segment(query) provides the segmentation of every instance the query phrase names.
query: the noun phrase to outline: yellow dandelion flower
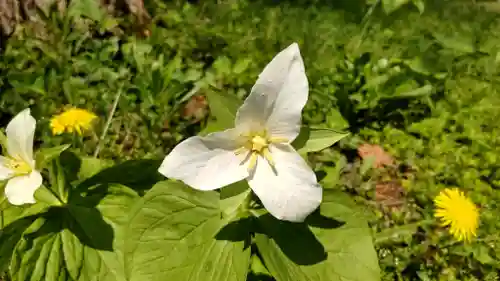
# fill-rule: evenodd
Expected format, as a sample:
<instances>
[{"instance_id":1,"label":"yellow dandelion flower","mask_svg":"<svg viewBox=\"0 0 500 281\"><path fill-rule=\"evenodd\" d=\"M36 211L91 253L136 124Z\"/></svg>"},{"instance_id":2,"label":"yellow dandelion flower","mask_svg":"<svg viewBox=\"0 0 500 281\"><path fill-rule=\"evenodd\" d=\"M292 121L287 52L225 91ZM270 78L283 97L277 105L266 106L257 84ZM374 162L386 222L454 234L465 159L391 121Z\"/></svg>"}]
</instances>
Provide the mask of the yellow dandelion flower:
<instances>
[{"instance_id":1,"label":"yellow dandelion flower","mask_svg":"<svg viewBox=\"0 0 500 281\"><path fill-rule=\"evenodd\" d=\"M454 188L455 189L443 189L440 193L434 200L436 207L435 217L440 219L442 226L449 226L449 232L459 241L469 241L476 236L476 231L478 227L479 219L479 213L475 204L458 189Z\"/></svg>"},{"instance_id":2,"label":"yellow dandelion flower","mask_svg":"<svg viewBox=\"0 0 500 281\"><path fill-rule=\"evenodd\" d=\"M66 132L71 133L75 132L82 136L83 131L90 129L93 121L98 117L91 112L87 111L83 109L75 108L70 108L62 113L53 117L50 123L51 128L54 135L59 135L66 131Z\"/></svg>"}]
</instances>

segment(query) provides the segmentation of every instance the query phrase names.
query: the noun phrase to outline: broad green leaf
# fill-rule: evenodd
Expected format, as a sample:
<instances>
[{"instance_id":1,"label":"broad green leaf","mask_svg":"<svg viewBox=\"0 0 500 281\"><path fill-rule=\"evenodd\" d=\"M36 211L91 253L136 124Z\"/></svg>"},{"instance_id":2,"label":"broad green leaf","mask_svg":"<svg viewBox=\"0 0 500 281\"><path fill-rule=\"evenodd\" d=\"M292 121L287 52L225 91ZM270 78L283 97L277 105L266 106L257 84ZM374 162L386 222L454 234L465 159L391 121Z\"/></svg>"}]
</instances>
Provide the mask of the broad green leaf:
<instances>
[{"instance_id":1,"label":"broad green leaf","mask_svg":"<svg viewBox=\"0 0 500 281\"><path fill-rule=\"evenodd\" d=\"M32 223L35 219L35 217L27 217L16 220L5 227L0 228L0 272L4 272L7 271L15 248L23 233Z\"/></svg>"},{"instance_id":2,"label":"broad green leaf","mask_svg":"<svg viewBox=\"0 0 500 281\"><path fill-rule=\"evenodd\" d=\"M66 181L76 185L79 190L83 191L97 184L107 184L112 183L121 184L138 191L143 191L151 187L163 178L157 171L161 163L161 160L141 159L143 160L128 160L113 166L113 161L105 159L100 159L92 157L80 157L73 153L66 151L61 156L61 165L65 172Z\"/></svg>"},{"instance_id":3,"label":"broad green leaf","mask_svg":"<svg viewBox=\"0 0 500 281\"><path fill-rule=\"evenodd\" d=\"M223 220L219 208L219 193L212 191L201 192L188 187L180 183L164 181L157 184L138 202L131 214L126 243L126 262L129 281L162 281L166 280L185 281L245 281L250 261L250 249L247 244L249 238L248 231L244 225L236 222L226 226L227 221Z\"/></svg>"},{"instance_id":4,"label":"broad green leaf","mask_svg":"<svg viewBox=\"0 0 500 281\"><path fill-rule=\"evenodd\" d=\"M86 156L79 158L81 159L81 163L80 168L78 174L78 178L81 179L86 179L91 177L95 175L104 169L112 167L114 163L113 162L112 160L103 159L99 159L94 157L84 157Z\"/></svg>"},{"instance_id":5,"label":"broad green leaf","mask_svg":"<svg viewBox=\"0 0 500 281\"><path fill-rule=\"evenodd\" d=\"M67 181L75 184L79 184L84 181L95 176L100 172L113 166L114 161L106 159L99 159L94 157L84 156L79 156L73 152L69 151L66 151L61 154L60 161L60 165L65 175ZM121 178L127 179L131 178L130 176ZM117 182L125 185L127 185L122 182ZM97 183L94 180L92 184ZM125 171L127 173L131 171ZM63 184L67 184L64 181Z\"/></svg>"},{"instance_id":6,"label":"broad green leaf","mask_svg":"<svg viewBox=\"0 0 500 281\"><path fill-rule=\"evenodd\" d=\"M386 14L389 14L393 12L398 9L405 4L406 4L411 0L382 0L382 6Z\"/></svg>"},{"instance_id":7,"label":"broad green leaf","mask_svg":"<svg viewBox=\"0 0 500 281\"><path fill-rule=\"evenodd\" d=\"M300 132L298 137L294 141L292 144L297 151L302 154L304 153L315 152L319 151L331 146L343 138L350 134L348 133L342 133L334 130L328 129L317 129L313 128L303 127Z\"/></svg>"},{"instance_id":8,"label":"broad green leaf","mask_svg":"<svg viewBox=\"0 0 500 281\"><path fill-rule=\"evenodd\" d=\"M221 189L220 194L220 208L222 212L226 215L231 216L238 216L237 211L244 209L248 206L243 206L250 200L252 193L247 181L243 180L232 184Z\"/></svg>"},{"instance_id":9,"label":"broad green leaf","mask_svg":"<svg viewBox=\"0 0 500 281\"><path fill-rule=\"evenodd\" d=\"M207 96L209 106L211 114L215 117L218 123L225 129L234 127L234 122L236 114L238 109L243 102L234 95L229 94L219 91L208 91Z\"/></svg>"},{"instance_id":10,"label":"broad green leaf","mask_svg":"<svg viewBox=\"0 0 500 281\"><path fill-rule=\"evenodd\" d=\"M129 160L111 167L106 167L108 164L102 164L101 169L98 173L92 175L79 184L78 189L85 189L96 184L115 183L127 186L137 191L143 191L152 187L157 182L164 178L158 171L161 164L161 160L142 159L140 160ZM91 160L88 158L83 158L82 163ZM96 161L92 160L89 164ZM86 166L83 163L81 167Z\"/></svg>"},{"instance_id":11,"label":"broad green leaf","mask_svg":"<svg viewBox=\"0 0 500 281\"><path fill-rule=\"evenodd\" d=\"M36 190L34 196L37 203L44 204L48 206L62 206L63 202L55 195L57 194L50 190L45 186L43 184L41 187Z\"/></svg>"},{"instance_id":12,"label":"broad green leaf","mask_svg":"<svg viewBox=\"0 0 500 281\"><path fill-rule=\"evenodd\" d=\"M57 202L54 201L67 202L68 198L69 190L67 187L67 183L64 168L71 168L65 166L66 162L61 165L61 158L56 158L51 164L48 168L49 176L49 186L50 190L47 190L42 193L37 191L43 202L47 202L51 205L56 206ZM49 193L53 193L51 197ZM57 197L55 201L53 197Z\"/></svg>"},{"instance_id":13,"label":"broad green leaf","mask_svg":"<svg viewBox=\"0 0 500 281\"><path fill-rule=\"evenodd\" d=\"M64 144L66 145L61 145L53 147L47 148L42 148L36 152L35 156L36 162L36 166L38 170L41 170L45 168L47 164L55 158L59 156L62 152L69 148L71 146L68 144Z\"/></svg>"},{"instance_id":14,"label":"broad green leaf","mask_svg":"<svg viewBox=\"0 0 500 281\"><path fill-rule=\"evenodd\" d=\"M304 224L291 223L279 221L268 215L259 216L258 220L263 230L263 234L256 234L255 240L259 251L268 269L277 281L294 281L299 280L322 281L380 281L380 272L370 230L365 219L365 214L355 206L348 196L339 192L325 190L323 201L319 212L315 213L308 218Z\"/></svg>"},{"instance_id":15,"label":"broad green leaf","mask_svg":"<svg viewBox=\"0 0 500 281\"><path fill-rule=\"evenodd\" d=\"M44 212L50 205L42 203L18 206L10 204L4 194L4 189L6 182L6 180L0 184L0 235L3 228L7 227L10 224L22 218L38 214ZM35 199L40 191L41 187L35 194Z\"/></svg>"},{"instance_id":16,"label":"broad green leaf","mask_svg":"<svg viewBox=\"0 0 500 281\"><path fill-rule=\"evenodd\" d=\"M88 192L85 197L75 194L69 198L69 202L65 207L51 208L44 213L37 216L24 231L19 240L15 245L9 270L14 280L47 280L118 281L125 280L124 259L122 250L124 238L122 226L126 221L126 214L137 198L137 194L125 186L116 184L99 186Z\"/></svg>"},{"instance_id":17,"label":"broad green leaf","mask_svg":"<svg viewBox=\"0 0 500 281\"><path fill-rule=\"evenodd\" d=\"M42 203L23 206L16 206L9 203L4 195L4 191L5 181L0 188L0 272L5 272L8 268L14 248L24 231L35 219L37 214L46 211L49 206Z\"/></svg>"},{"instance_id":18,"label":"broad green leaf","mask_svg":"<svg viewBox=\"0 0 500 281\"><path fill-rule=\"evenodd\" d=\"M222 124L217 121L213 120L209 120L207 123L206 127L201 131L200 131L198 135L201 136L205 136L211 133L215 132L222 131L225 129L226 129L223 124Z\"/></svg>"},{"instance_id":19,"label":"broad green leaf","mask_svg":"<svg viewBox=\"0 0 500 281\"><path fill-rule=\"evenodd\" d=\"M328 114L326 117L326 122L328 126L329 127L338 130L344 130L349 128L349 124L344 118L340 112L340 111L335 108L330 108Z\"/></svg>"},{"instance_id":20,"label":"broad green leaf","mask_svg":"<svg viewBox=\"0 0 500 281\"><path fill-rule=\"evenodd\" d=\"M253 273L257 275L266 275L270 276L270 274L269 272L262 262L260 258L256 255L252 255L251 261L252 259L251 268Z\"/></svg>"}]
</instances>

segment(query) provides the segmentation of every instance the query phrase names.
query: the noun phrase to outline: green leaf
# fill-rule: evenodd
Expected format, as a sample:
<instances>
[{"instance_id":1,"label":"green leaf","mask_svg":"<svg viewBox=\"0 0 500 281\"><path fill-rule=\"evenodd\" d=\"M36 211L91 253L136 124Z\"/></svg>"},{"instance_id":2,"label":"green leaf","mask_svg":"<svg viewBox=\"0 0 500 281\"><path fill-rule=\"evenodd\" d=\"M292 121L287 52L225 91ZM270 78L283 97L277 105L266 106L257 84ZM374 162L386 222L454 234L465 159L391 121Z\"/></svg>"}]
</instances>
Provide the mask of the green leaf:
<instances>
[{"instance_id":1,"label":"green leaf","mask_svg":"<svg viewBox=\"0 0 500 281\"><path fill-rule=\"evenodd\" d=\"M222 124L217 121L211 120L210 119L207 123L206 127L201 131L200 131L198 135L201 136L205 136L209 134L215 132L222 131L227 128Z\"/></svg>"},{"instance_id":2,"label":"green leaf","mask_svg":"<svg viewBox=\"0 0 500 281\"><path fill-rule=\"evenodd\" d=\"M180 183L164 181L155 185L134 208L130 216L130 221L127 233L126 249L127 257L126 261L129 280L134 281L161 281L165 280L188 281L246 281L250 260L250 250L247 246L249 235L245 225L237 222L226 226L227 221L221 219L221 213L219 209L219 193L212 191L197 191Z\"/></svg>"},{"instance_id":3,"label":"green leaf","mask_svg":"<svg viewBox=\"0 0 500 281\"><path fill-rule=\"evenodd\" d=\"M7 138L3 131L4 130L0 130L0 145L2 148L4 156L7 152Z\"/></svg>"},{"instance_id":4,"label":"green leaf","mask_svg":"<svg viewBox=\"0 0 500 281\"><path fill-rule=\"evenodd\" d=\"M84 190L87 188L97 184L115 183L124 185L138 191L143 191L151 188L154 184L163 179L163 176L158 171L162 160L140 159L142 160L129 160L114 166L105 168L107 164L103 164L100 168L104 168L90 177L89 177L79 184L78 189ZM87 158L83 158L82 163L91 159Z\"/></svg>"},{"instance_id":5,"label":"green leaf","mask_svg":"<svg viewBox=\"0 0 500 281\"><path fill-rule=\"evenodd\" d=\"M494 258L493 259L489 253L490 251L488 247L484 245L480 244L473 246L472 251L473 257L482 264L489 265L493 265L497 264L497 262Z\"/></svg>"},{"instance_id":6,"label":"green leaf","mask_svg":"<svg viewBox=\"0 0 500 281\"><path fill-rule=\"evenodd\" d=\"M326 176L321 180L321 185L325 188L333 188L341 184L340 178L341 176L342 170L346 167L347 163L347 159L345 157L341 157L335 164L335 165L336 166L332 167L327 166L322 169L326 172Z\"/></svg>"},{"instance_id":7,"label":"green leaf","mask_svg":"<svg viewBox=\"0 0 500 281\"><path fill-rule=\"evenodd\" d=\"M401 88L398 87L395 92L395 95L391 98L396 98L394 99L401 98L413 98L430 95L433 91L433 87L430 85L426 85L418 88L405 91L404 90L400 91Z\"/></svg>"},{"instance_id":8,"label":"green leaf","mask_svg":"<svg viewBox=\"0 0 500 281\"><path fill-rule=\"evenodd\" d=\"M66 181L76 185L78 190L83 191L97 184L121 184L138 191L143 191L152 187L157 182L163 179L162 175L157 172L162 160L153 160L149 159L135 160L128 160L113 166L113 161L105 159L100 159L92 157L80 157L73 153L66 151L61 156L61 165L65 172Z\"/></svg>"},{"instance_id":9,"label":"green leaf","mask_svg":"<svg viewBox=\"0 0 500 281\"><path fill-rule=\"evenodd\" d=\"M253 274L260 277L264 275L265 276L271 278L269 271L267 269L258 256L259 255L252 255L251 262L251 269Z\"/></svg>"},{"instance_id":10,"label":"green leaf","mask_svg":"<svg viewBox=\"0 0 500 281\"><path fill-rule=\"evenodd\" d=\"M35 218L31 217L29 218L22 218L13 222L8 224L7 226L0 229L0 272L4 272L8 270L9 265L11 261L11 258L15 249L16 245L21 238L24 231L31 225Z\"/></svg>"},{"instance_id":11,"label":"green leaf","mask_svg":"<svg viewBox=\"0 0 500 281\"><path fill-rule=\"evenodd\" d=\"M45 168L47 164L51 162L54 158L58 157L61 153L70 147L69 143L64 145L61 145L49 148L42 148L36 152L35 156L36 162L36 166L38 170L41 170Z\"/></svg>"},{"instance_id":12,"label":"green leaf","mask_svg":"<svg viewBox=\"0 0 500 281\"><path fill-rule=\"evenodd\" d=\"M96 22L100 22L105 16L105 14L100 5L100 2L96 0L81 0L79 1L72 1L69 8L69 15L73 17L82 17L80 16L86 17Z\"/></svg>"},{"instance_id":13,"label":"green leaf","mask_svg":"<svg viewBox=\"0 0 500 281\"><path fill-rule=\"evenodd\" d=\"M412 2L417 8L421 14L425 11L425 1L423 0L412 0Z\"/></svg>"},{"instance_id":14,"label":"green leaf","mask_svg":"<svg viewBox=\"0 0 500 281\"><path fill-rule=\"evenodd\" d=\"M344 130L349 128L349 124L344 118L340 112L340 111L334 108L333 108L331 109L330 109L327 116L326 116L328 127L338 130Z\"/></svg>"},{"instance_id":15,"label":"green leaf","mask_svg":"<svg viewBox=\"0 0 500 281\"><path fill-rule=\"evenodd\" d=\"M32 220L27 222L28 227L24 224L18 228L26 227L15 245L9 268L9 272L13 279L30 281L39 280L83 280L118 281L125 280L124 259L122 249L125 236L122 228L126 220L126 214L137 198L137 194L124 185L101 185L88 192L85 197L74 193L65 207L52 207ZM28 218L20 221L25 222Z\"/></svg>"},{"instance_id":16,"label":"green leaf","mask_svg":"<svg viewBox=\"0 0 500 281\"><path fill-rule=\"evenodd\" d=\"M234 127L234 122L236 114L238 109L242 103L235 95L231 95L220 91L208 91L207 96L209 106L211 114L215 117L218 123L225 129Z\"/></svg>"},{"instance_id":17,"label":"green leaf","mask_svg":"<svg viewBox=\"0 0 500 281\"><path fill-rule=\"evenodd\" d=\"M247 70L249 66L252 61L252 59L246 58L247 59L242 59L237 61L234 66L233 68L233 72L236 74L240 74Z\"/></svg>"},{"instance_id":18,"label":"green leaf","mask_svg":"<svg viewBox=\"0 0 500 281\"><path fill-rule=\"evenodd\" d=\"M408 3L411 0L382 0L382 5L384 10L386 14L389 14L400 8L402 6Z\"/></svg>"},{"instance_id":19,"label":"green leaf","mask_svg":"<svg viewBox=\"0 0 500 281\"><path fill-rule=\"evenodd\" d=\"M41 203L46 205L49 206L62 206L63 204L59 198L50 190L46 187L42 185L41 187L36 190L34 196L36 200L37 203Z\"/></svg>"},{"instance_id":20,"label":"green leaf","mask_svg":"<svg viewBox=\"0 0 500 281\"><path fill-rule=\"evenodd\" d=\"M319 129L304 127L303 126L298 136L292 144L294 147L300 154L319 151L331 146L343 138L349 135L349 133L342 133L334 130L328 129Z\"/></svg>"},{"instance_id":21,"label":"green leaf","mask_svg":"<svg viewBox=\"0 0 500 281\"><path fill-rule=\"evenodd\" d=\"M114 163L112 160L103 159L99 159L94 157L84 157L86 156L79 158L81 159L81 163L80 168L78 172L78 178L81 179L87 179L95 175L105 169L108 168L112 167Z\"/></svg>"},{"instance_id":22,"label":"green leaf","mask_svg":"<svg viewBox=\"0 0 500 281\"><path fill-rule=\"evenodd\" d=\"M264 231L264 234L256 234L255 241L259 251L268 269L277 281L311 280L320 281L380 281L380 272L370 230L365 219L365 214L357 208L349 197L343 193L327 190L324 194L324 198L319 212L315 213L309 217L304 224L290 223L277 220L269 215L260 216L258 220Z\"/></svg>"},{"instance_id":23,"label":"green leaf","mask_svg":"<svg viewBox=\"0 0 500 281\"><path fill-rule=\"evenodd\" d=\"M220 208L225 215L235 216L237 211L243 209L243 210L247 208L246 204L247 204L251 197L252 193L247 181L239 181L221 189L220 194Z\"/></svg>"},{"instance_id":24,"label":"green leaf","mask_svg":"<svg viewBox=\"0 0 500 281\"><path fill-rule=\"evenodd\" d=\"M411 238L412 235L416 233L418 228L420 224L418 223L413 223L415 224L411 224L393 227L391 228L385 229L375 235L375 244L377 244L389 242L394 242L402 240L406 238Z\"/></svg>"},{"instance_id":25,"label":"green leaf","mask_svg":"<svg viewBox=\"0 0 500 281\"><path fill-rule=\"evenodd\" d=\"M10 204L5 196L4 189L6 182L6 180L0 184L0 235L3 228L7 227L10 224L22 218L38 214L44 212L50 206L44 203L32 204L18 206ZM35 197L37 197L37 192L38 194L40 189L35 193Z\"/></svg>"},{"instance_id":26,"label":"green leaf","mask_svg":"<svg viewBox=\"0 0 500 281\"><path fill-rule=\"evenodd\" d=\"M461 33L457 32L451 34L447 33L433 32L434 37L443 47L458 51L464 53L474 53L475 51L474 41L473 38L465 33Z\"/></svg>"},{"instance_id":27,"label":"green leaf","mask_svg":"<svg viewBox=\"0 0 500 281\"><path fill-rule=\"evenodd\" d=\"M49 206L42 203L22 206L16 206L9 203L4 195L3 189L5 184L5 181L0 188L0 272L4 272L8 270L11 258L16 245L25 229L35 220L37 214L45 212Z\"/></svg>"}]
</instances>

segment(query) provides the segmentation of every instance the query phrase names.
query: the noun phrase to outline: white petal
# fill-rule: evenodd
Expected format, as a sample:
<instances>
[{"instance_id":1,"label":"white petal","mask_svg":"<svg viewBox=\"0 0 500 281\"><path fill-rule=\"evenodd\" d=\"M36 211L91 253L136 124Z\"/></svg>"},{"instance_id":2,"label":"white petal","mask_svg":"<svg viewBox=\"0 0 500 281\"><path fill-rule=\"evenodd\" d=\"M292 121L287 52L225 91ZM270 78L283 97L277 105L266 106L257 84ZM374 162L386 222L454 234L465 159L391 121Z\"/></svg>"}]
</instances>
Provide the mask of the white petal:
<instances>
[{"instance_id":1,"label":"white petal","mask_svg":"<svg viewBox=\"0 0 500 281\"><path fill-rule=\"evenodd\" d=\"M9 155L15 158L19 158L31 164L33 161L33 143L36 121L30 114L30 108L24 110L15 116L7 126L6 130L7 140L7 151Z\"/></svg>"},{"instance_id":2,"label":"white petal","mask_svg":"<svg viewBox=\"0 0 500 281\"><path fill-rule=\"evenodd\" d=\"M236 130L232 129L221 132L214 133L204 137L195 136L187 139L175 147L169 155L167 155L160 167L158 171L166 177L179 180L196 189L203 190L214 190L241 180L247 177L248 173L244 165L241 165L242 160L233 152L238 148L239 144L237 140L238 135Z\"/></svg>"},{"instance_id":3,"label":"white petal","mask_svg":"<svg viewBox=\"0 0 500 281\"><path fill-rule=\"evenodd\" d=\"M14 173L15 172L8 168L6 166L9 160L6 157L0 156L0 180L5 180L11 177Z\"/></svg>"},{"instance_id":4,"label":"white petal","mask_svg":"<svg viewBox=\"0 0 500 281\"><path fill-rule=\"evenodd\" d=\"M322 198L322 188L317 182L316 176L312 170L294 149L289 145L280 144L271 146L271 154L275 163L275 171L264 158L259 158L255 171L248 181L251 188L260 199L266 209L275 217L282 220L297 222L301 222L320 205Z\"/></svg>"},{"instance_id":5,"label":"white petal","mask_svg":"<svg viewBox=\"0 0 500 281\"><path fill-rule=\"evenodd\" d=\"M302 58L297 44L293 43L274 57L272 61L266 66L260 75L250 94L238 111L236 118L236 127L242 127L257 122L264 126L266 126L272 136L286 138L291 142L296 138L300 130L302 110L306 103L308 98L308 83Z\"/></svg>"},{"instance_id":6,"label":"white petal","mask_svg":"<svg viewBox=\"0 0 500 281\"><path fill-rule=\"evenodd\" d=\"M36 203L34 196L35 191L41 186L42 182L42 178L41 174L37 171L33 171L28 175L15 177L9 180L5 188L5 195L8 200L11 204L16 205L29 204Z\"/></svg>"}]
</instances>

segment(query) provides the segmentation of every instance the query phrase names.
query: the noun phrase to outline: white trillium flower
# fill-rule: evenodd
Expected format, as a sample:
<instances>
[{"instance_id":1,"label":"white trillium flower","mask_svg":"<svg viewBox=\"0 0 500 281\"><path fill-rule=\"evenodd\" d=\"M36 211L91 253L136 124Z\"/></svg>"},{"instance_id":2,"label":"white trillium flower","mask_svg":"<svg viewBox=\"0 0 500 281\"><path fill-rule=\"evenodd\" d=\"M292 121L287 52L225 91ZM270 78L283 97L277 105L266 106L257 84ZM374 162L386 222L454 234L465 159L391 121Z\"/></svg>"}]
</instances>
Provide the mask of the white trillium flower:
<instances>
[{"instance_id":1,"label":"white trillium flower","mask_svg":"<svg viewBox=\"0 0 500 281\"><path fill-rule=\"evenodd\" d=\"M259 76L249 95L237 112L234 128L210 134L205 137L193 136L178 144L165 159L159 169L160 173L167 177L180 180L198 190L214 190L244 179L248 181L249 185L268 211L276 218L294 222L301 222L320 205L322 198L322 190L313 171L290 144L298 136L301 126L301 115L308 98L308 83L298 45L294 43L281 52L267 65Z\"/></svg>"},{"instance_id":2,"label":"white trillium flower","mask_svg":"<svg viewBox=\"0 0 500 281\"><path fill-rule=\"evenodd\" d=\"M0 156L0 180L8 180L5 189L5 195L8 201L14 205L20 205L30 203L36 203L34 196L35 191L42 185L42 176L35 168L35 161L33 155L33 144L36 121L30 114L30 109L25 109L13 118L7 126L6 130L7 142L5 148L8 155Z\"/></svg>"}]
</instances>

